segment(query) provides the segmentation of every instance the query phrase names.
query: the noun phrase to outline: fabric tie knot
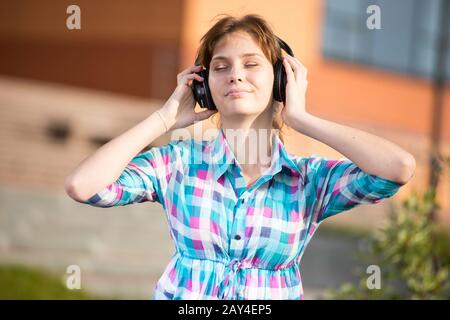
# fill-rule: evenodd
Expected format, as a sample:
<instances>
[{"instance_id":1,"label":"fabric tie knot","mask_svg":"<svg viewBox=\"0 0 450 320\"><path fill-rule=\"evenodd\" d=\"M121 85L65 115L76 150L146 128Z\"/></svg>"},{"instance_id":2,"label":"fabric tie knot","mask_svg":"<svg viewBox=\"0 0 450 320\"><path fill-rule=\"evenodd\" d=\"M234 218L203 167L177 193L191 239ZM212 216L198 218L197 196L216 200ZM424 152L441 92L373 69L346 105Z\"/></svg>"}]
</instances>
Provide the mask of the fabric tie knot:
<instances>
[{"instance_id":1,"label":"fabric tie knot","mask_svg":"<svg viewBox=\"0 0 450 320\"><path fill-rule=\"evenodd\" d=\"M246 265L245 262L238 259L233 259L230 263L225 266L225 276L223 280L219 285L219 299L229 299L235 296L236 288L235 280L236 282L238 272L242 269L248 267L252 267Z\"/></svg>"}]
</instances>

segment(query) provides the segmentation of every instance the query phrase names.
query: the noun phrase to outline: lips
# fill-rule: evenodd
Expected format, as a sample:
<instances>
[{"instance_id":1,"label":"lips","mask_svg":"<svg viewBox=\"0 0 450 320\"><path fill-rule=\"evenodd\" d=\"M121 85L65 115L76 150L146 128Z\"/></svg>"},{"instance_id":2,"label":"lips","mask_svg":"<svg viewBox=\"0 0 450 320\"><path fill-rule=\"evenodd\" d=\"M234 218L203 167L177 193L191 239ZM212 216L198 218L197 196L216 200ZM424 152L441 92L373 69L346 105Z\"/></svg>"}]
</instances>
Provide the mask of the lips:
<instances>
[{"instance_id":1,"label":"lips","mask_svg":"<svg viewBox=\"0 0 450 320\"><path fill-rule=\"evenodd\" d=\"M239 89L232 89L228 91L226 95L229 96L240 96L244 95L249 92L247 90Z\"/></svg>"}]
</instances>

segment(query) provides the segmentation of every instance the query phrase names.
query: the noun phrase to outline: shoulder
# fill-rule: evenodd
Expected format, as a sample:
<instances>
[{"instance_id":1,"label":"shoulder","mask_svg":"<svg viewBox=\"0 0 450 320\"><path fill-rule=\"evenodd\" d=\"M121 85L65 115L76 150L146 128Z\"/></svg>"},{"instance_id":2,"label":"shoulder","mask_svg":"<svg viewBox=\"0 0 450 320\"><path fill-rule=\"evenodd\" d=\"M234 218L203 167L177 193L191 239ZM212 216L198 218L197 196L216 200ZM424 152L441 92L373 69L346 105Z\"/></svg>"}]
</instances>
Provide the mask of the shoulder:
<instances>
[{"instance_id":1,"label":"shoulder","mask_svg":"<svg viewBox=\"0 0 450 320\"><path fill-rule=\"evenodd\" d=\"M295 160L294 160L299 167L304 167L309 170L318 170L322 168L328 168L333 167L337 165L348 164L353 163L349 159L342 157L337 159L333 158L329 158L325 156L315 155L317 154L313 154L305 157L295 156Z\"/></svg>"},{"instance_id":2,"label":"shoulder","mask_svg":"<svg viewBox=\"0 0 450 320\"><path fill-rule=\"evenodd\" d=\"M153 147L148 150L150 152L155 156L165 156L169 158L172 162L177 160L181 161L185 165L192 163L193 159L197 158L202 160L206 147L210 141L206 140L197 140L193 138L189 138L187 139L176 139L170 140L167 144L157 147Z\"/></svg>"},{"instance_id":3,"label":"shoulder","mask_svg":"<svg viewBox=\"0 0 450 320\"><path fill-rule=\"evenodd\" d=\"M300 156L293 154L288 153L288 156L289 160L293 162L300 172L306 173L312 170L313 169L318 169L323 162L328 160L327 158L313 154L314 155L304 156Z\"/></svg>"},{"instance_id":4,"label":"shoulder","mask_svg":"<svg viewBox=\"0 0 450 320\"><path fill-rule=\"evenodd\" d=\"M167 143L162 145L156 146L149 146L144 149L138 154L134 157L133 162L142 161L150 163L155 166L158 165L166 165L169 163L179 162L183 162L185 157L189 157L191 147L191 143L190 139L186 140L180 140L171 140Z\"/></svg>"},{"instance_id":5,"label":"shoulder","mask_svg":"<svg viewBox=\"0 0 450 320\"><path fill-rule=\"evenodd\" d=\"M196 153L203 153L205 150L206 145L211 141L205 140L197 140L193 138L188 138L190 139L171 140L168 144L169 148L175 149L181 153L187 156L192 156Z\"/></svg>"},{"instance_id":6,"label":"shoulder","mask_svg":"<svg viewBox=\"0 0 450 320\"><path fill-rule=\"evenodd\" d=\"M308 156L298 156L292 155L292 160L295 164L298 170L305 180L306 181L310 181L314 179L319 179L329 175L330 174L343 174L343 172L351 171L355 170L355 166L352 161L346 158L331 158L315 154L312 154Z\"/></svg>"}]
</instances>

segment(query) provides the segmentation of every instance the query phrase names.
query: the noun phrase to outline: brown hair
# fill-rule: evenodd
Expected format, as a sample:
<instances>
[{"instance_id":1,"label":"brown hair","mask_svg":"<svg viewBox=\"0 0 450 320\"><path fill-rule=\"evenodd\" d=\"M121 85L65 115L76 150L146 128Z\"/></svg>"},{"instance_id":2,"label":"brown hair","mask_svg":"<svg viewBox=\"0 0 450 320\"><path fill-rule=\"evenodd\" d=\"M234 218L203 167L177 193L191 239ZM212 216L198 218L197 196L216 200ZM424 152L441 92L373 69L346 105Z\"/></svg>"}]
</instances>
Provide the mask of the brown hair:
<instances>
[{"instance_id":1,"label":"brown hair","mask_svg":"<svg viewBox=\"0 0 450 320\"><path fill-rule=\"evenodd\" d=\"M238 31L246 31L257 42L268 60L274 65L278 59L282 58L281 50L277 38L269 24L261 16L254 14L248 14L240 18L234 17L226 14L222 14L220 19L203 36L200 41L201 42L195 62L196 65L202 65L206 68L210 68L210 63L215 45L225 35ZM280 112L282 104L274 102L272 128L279 130L279 134L280 140L284 143L283 135L281 131L284 125ZM220 125L220 118L216 125L218 129ZM219 113L215 113L213 117L219 115Z\"/></svg>"}]
</instances>

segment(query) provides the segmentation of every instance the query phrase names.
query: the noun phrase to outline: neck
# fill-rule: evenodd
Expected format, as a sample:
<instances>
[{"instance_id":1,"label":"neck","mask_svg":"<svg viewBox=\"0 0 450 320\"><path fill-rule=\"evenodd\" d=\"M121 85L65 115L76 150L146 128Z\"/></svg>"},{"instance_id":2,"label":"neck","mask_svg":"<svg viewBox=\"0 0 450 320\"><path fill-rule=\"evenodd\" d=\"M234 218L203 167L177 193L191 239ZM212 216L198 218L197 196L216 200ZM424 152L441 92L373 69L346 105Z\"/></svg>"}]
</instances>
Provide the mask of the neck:
<instances>
[{"instance_id":1,"label":"neck","mask_svg":"<svg viewBox=\"0 0 450 320\"><path fill-rule=\"evenodd\" d=\"M272 142L273 134L275 134L271 128L257 128L253 127L247 128L229 128L222 126L222 128L228 144L234 155L244 171L254 169L261 169L270 167L272 155Z\"/></svg>"},{"instance_id":2,"label":"neck","mask_svg":"<svg viewBox=\"0 0 450 320\"><path fill-rule=\"evenodd\" d=\"M274 132L272 128L273 114L273 107L268 106L262 113L256 115L252 114L243 115L243 114L221 115L221 127L228 143L239 164L244 171L259 171L264 169L270 167L272 155L272 139Z\"/></svg>"}]
</instances>

